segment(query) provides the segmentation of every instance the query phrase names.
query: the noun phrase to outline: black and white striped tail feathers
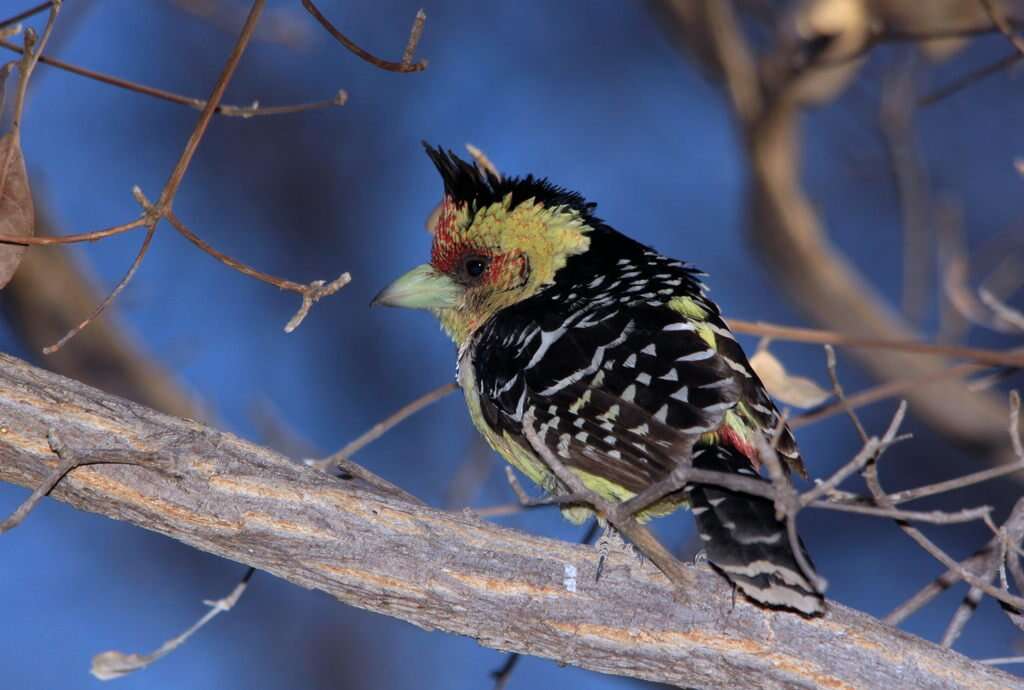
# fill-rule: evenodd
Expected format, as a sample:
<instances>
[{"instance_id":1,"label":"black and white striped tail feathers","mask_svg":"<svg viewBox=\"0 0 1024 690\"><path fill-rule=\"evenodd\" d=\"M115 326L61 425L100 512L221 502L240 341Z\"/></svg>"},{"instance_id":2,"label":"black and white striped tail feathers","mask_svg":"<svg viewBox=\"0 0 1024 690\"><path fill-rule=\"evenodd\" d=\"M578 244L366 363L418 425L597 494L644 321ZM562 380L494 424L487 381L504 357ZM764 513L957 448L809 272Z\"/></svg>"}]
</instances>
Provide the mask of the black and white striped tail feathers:
<instances>
[{"instance_id":1,"label":"black and white striped tail feathers","mask_svg":"<svg viewBox=\"0 0 1024 690\"><path fill-rule=\"evenodd\" d=\"M709 485L695 484L687 487L693 514L709 562L748 597L761 604L795 610L808 615L822 614L824 610L824 598L806 578L795 559L784 523L776 519L774 503L767 499ZM732 472L758 476L748 458L735 449L723 445L697 450L693 462L696 468L724 472ZM800 547L807 561L811 562L801 541Z\"/></svg>"}]
</instances>

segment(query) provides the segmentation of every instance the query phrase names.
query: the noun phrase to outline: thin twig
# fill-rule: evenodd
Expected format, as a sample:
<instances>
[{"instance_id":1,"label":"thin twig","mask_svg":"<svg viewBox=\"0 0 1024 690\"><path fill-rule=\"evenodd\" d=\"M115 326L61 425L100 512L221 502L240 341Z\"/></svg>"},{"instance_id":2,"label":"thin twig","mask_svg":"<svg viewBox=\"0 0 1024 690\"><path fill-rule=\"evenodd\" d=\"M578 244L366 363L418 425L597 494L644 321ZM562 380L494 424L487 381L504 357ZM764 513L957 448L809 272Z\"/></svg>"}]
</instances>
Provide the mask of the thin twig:
<instances>
[{"instance_id":1,"label":"thin twig","mask_svg":"<svg viewBox=\"0 0 1024 690\"><path fill-rule=\"evenodd\" d=\"M834 472L828 479L820 482L812 489L804 493L801 497L801 503L805 506L810 505L824 496L830 495L837 489L838 485L854 474L862 470L865 465L878 454L881 448L881 441L875 437L864 443L860 451L847 463Z\"/></svg>"},{"instance_id":2,"label":"thin twig","mask_svg":"<svg viewBox=\"0 0 1024 690\"><path fill-rule=\"evenodd\" d=\"M1001 602L1017 609L1024 609L1024 598L1012 595L992 586L974 574L966 570L962 565L947 554L918 529L903 522L897 522L900 528L923 549L947 568L954 571L970 585L976 587L989 596ZM884 507L894 507L892 501L881 486L878 476L876 463L870 463L862 473L876 503Z\"/></svg>"},{"instance_id":3,"label":"thin twig","mask_svg":"<svg viewBox=\"0 0 1024 690\"><path fill-rule=\"evenodd\" d=\"M961 363L943 370L924 375L893 380L847 396L845 405L840 401L803 413L793 418L789 422L791 429L801 428L841 413L846 413L848 409L856 409L880 401L898 396L917 388L925 387L931 383L953 378L960 378L987 370L987 366L970 363Z\"/></svg>"},{"instance_id":4,"label":"thin twig","mask_svg":"<svg viewBox=\"0 0 1024 690\"><path fill-rule=\"evenodd\" d=\"M947 625L940 642L941 647L951 648L961 634L966 625L973 616L984 595L978 587L970 587L967 593L961 601ZM998 569L999 561L996 553L990 553L985 569L979 576L987 583L991 583L994 578Z\"/></svg>"},{"instance_id":5,"label":"thin twig","mask_svg":"<svg viewBox=\"0 0 1024 690\"><path fill-rule=\"evenodd\" d=\"M808 495L802 493L800 509L805 507L858 514L874 517L941 525L955 524L986 519L991 515L992 507L984 506L952 512L940 511L920 511L889 509L858 502L839 502L820 499L805 503L802 499ZM473 513L479 517L486 518L502 517L535 508L586 503L585 497L573 494L533 499L528 497L517 502L472 509ZM765 498L774 499L775 493L771 490ZM704 483L715 485L715 481L705 481ZM730 476L721 472L723 478Z\"/></svg>"},{"instance_id":6,"label":"thin twig","mask_svg":"<svg viewBox=\"0 0 1024 690\"><path fill-rule=\"evenodd\" d=\"M509 485L518 499L520 506L525 506L531 502L531 498L523 488L516 475L514 470L510 465L506 465L505 470L506 479Z\"/></svg>"},{"instance_id":7,"label":"thin twig","mask_svg":"<svg viewBox=\"0 0 1024 690\"><path fill-rule=\"evenodd\" d=\"M89 317L72 329L56 343L44 349L44 354L53 354L101 314L124 288L135 274L150 245L158 223L161 219L170 213L174 197L203 136L252 36L266 0L254 0L244 25L206 104L174 168L171 172L156 204L150 205L137 186L133 191L137 200L144 208L144 224L148 231L139 252L125 276Z\"/></svg>"},{"instance_id":8,"label":"thin twig","mask_svg":"<svg viewBox=\"0 0 1024 690\"><path fill-rule=\"evenodd\" d=\"M341 458L335 461L335 466L345 477L361 480L381 493L398 499L404 502L418 505L423 503L421 500L392 483L373 473L359 465L345 458Z\"/></svg>"},{"instance_id":9,"label":"thin twig","mask_svg":"<svg viewBox=\"0 0 1024 690\"><path fill-rule=\"evenodd\" d=\"M20 525L42 499L46 496L73 470L79 467L98 464L138 464L135 460L123 458L117 450L96 451L85 455L67 448L56 431L51 429L47 434L47 440L50 448L59 461L53 471L11 515L0 523L0 535Z\"/></svg>"},{"instance_id":10,"label":"thin twig","mask_svg":"<svg viewBox=\"0 0 1024 690\"><path fill-rule=\"evenodd\" d=\"M392 428L410 416L439 400L456 390L457 384L449 383L438 387L424 394L403 406L359 436L348 443L339 450L323 459L309 464L323 471L327 471L333 466L338 465L340 461L345 460L370 443L376 440Z\"/></svg>"},{"instance_id":11,"label":"thin twig","mask_svg":"<svg viewBox=\"0 0 1024 690\"><path fill-rule=\"evenodd\" d=\"M868 436L863 425L855 411L849 404L846 398L844 390L839 380L837 372L837 363L834 348L830 345L825 345L827 368L832 385L833 392L837 400L849 417L863 443L868 443Z\"/></svg>"},{"instance_id":12,"label":"thin twig","mask_svg":"<svg viewBox=\"0 0 1024 690\"><path fill-rule=\"evenodd\" d=\"M528 495L518 480L513 469L509 464L505 466L506 478L517 498L519 509L525 509L549 506L587 505L589 496L584 494L568 493L549 495L533 498ZM491 509L490 515L500 514ZM483 517L484 513L473 512Z\"/></svg>"},{"instance_id":13,"label":"thin twig","mask_svg":"<svg viewBox=\"0 0 1024 690\"><path fill-rule=\"evenodd\" d=\"M504 690L508 682L513 671L521 657L518 653L509 653L504 662L500 668L490 674L494 680L493 690Z\"/></svg>"},{"instance_id":14,"label":"thin twig","mask_svg":"<svg viewBox=\"0 0 1024 690\"><path fill-rule=\"evenodd\" d=\"M1024 463L1024 443L1022 440L1020 424L1021 396L1017 390L1012 390L1009 394L1010 417L1009 426L1009 433L1013 450L1016 456Z\"/></svg>"},{"instance_id":15,"label":"thin twig","mask_svg":"<svg viewBox=\"0 0 1024 690\"><path fill-rule=\"evenodd\" d=\"M890 497L896 505L926 497L957 490L962 488L1024 470L1024 460L1018 462L972 473L958 478L892 493Z\"/></svg>"},{"instance_id":16,"label":"thin twig","mask_svg":"<svg viewBox=\"0 0 1024 690\"><path fill-rule=\"evenodd\" d=\"M111 680L145 668L176 649L219 614L230 611L238 602L257 569L249 567L236 587L225 597L214 601L207 600L202 603L211 608L198 620L182 633L164 643L156 650L148 654L128 653L112 650L95 655L92 660L90 673L100 680Z\"/></svg>"},{"instance_id":17,"label":"thin twig","mask_svg":"<svg viewBox=\"0 0 1024 690\"><path fill-rule=\"evenodd\" d=\"M1022 60L1024 56L1014 48L1011 52L1002 58L990 64L971 71L939 87L920 98L917 102L918 107L927 107L935 104L990 76L1004 71Z\"/></svg>"},{"instance_id":18,"label":"thin twig","mask_svg":"<svg viewBox=\"0 0 1024 690\"><path fill-rule=\"evenodd\" d=\"M411 66L416 50L421 39L427 16L422 8L417 11L412 25L407 43L402 55L401 64L407 67Z\"/></svg>"},{"instance_id":19,"label":"thin twig","mask_svg":"<svg viewBox=\"0 0 1024 690\"><path fill-rule=\"evenodd\" d=\"M1024 535L1024 498L1017 503L1002 527L995 530L995 536L986 547L954 566L947 564L948 570L884 618L886 623L896 625L925 605L941 592L964 578L967 573L978 577L986 586L992 581L997 570L1001 572L1007 560L1007 551L1013 551L1009 564L1019 585L1024 579L1016 551L1018 543ZM992 595L987 589L971 581L972 586L947 628L943 640L951 646L980 600L981 593ZM889 503L894 506L898 499L903 502L940 492L932 487L948 490L967 484L952 480L889 495ZM1009 433L1015 448L1019 443L1019 422L1020 400L1016 390L1010 393ZM961 478L982 480L994 478L993 469ZM918 537L927 541L917 530L901 522L901 528L919 543ZM873 494L881 490L875 473L873 477L865 475ZM1013 471L1021 469L1018 462L1008 467ZM1004 585L1002 592L1006 591L1005 574L1001 574ZM1024 464L1024 451L1019 456ZM1008 468L993 468L1000 471Z\"/></svg>"},{"instance_id":20,"label":"thin twig","mask_svg":"<svg viewBox=\"0 0 1024 690\"><path fill-rule=\"evenodd\" d=\"M319 280L311 282L302 292L302 301L297 311L286 324L283 329L285 333L291 333L303 322L313 305L321 299L335 294L344 287L351 282L351 276L348 272L344 272L337 278L330 282Z\"/></svg>"},{"instance_id":21,"label":"thin twig","mask_svg":"<svg viewBox=\"0 0 1024 690\"><path fill-rule=\"evenodd\" d=\"M19 78L10 129L16 138L19 134L29 79L51 35L57 17L61 8L62 0L52 0L49 4L49 16L41 39L36 44L34 31L26 29L24 39L24 47L21 60L19 64Z\"/></svg>"},{"instance_id":22,"label":"thin twig","mask_svg":"<svg viewBox=\"0 0 1024 690\"><path fill-rule=\"evenodd\" d=\"M231 268L247 276L272 285L281 289L297 293L302 296L302 304L299 310L284 328L285 332L290 333L301 323L314 303L323 298L334 294L351 282L351 275L346 272L330 283L322 280L313 281L307 285L279 278L257 270L215 249L188 228L172 211L168 210L165 214L165 218L178 232L201 250ZM143 193L136 187L133 191L145 208L151 208Z\"/></svg>"},{"instance_id":23,"label":"thin twig","mask_svg":"<svg viewBox=\"0 0 1024 690\"><path fill-rule=\"evenodd\" d=\"M1013 551L1013 563L1017 560L1017 548L1024 535L1024 498L1018 500L1010 514L1001 527L997 528L988 521L996 534L983 551L987 556L982 565L972 570L986 583L991 583L998 573L1002 591L1008 592L1009 587L1006 575L1006 565L1009 552ZM961 602L949 623L941 641L942 646L949 648L953 645L976 610L983 597L983 592L978 586L972 586ZM1020 615L1018 610L1007 610L1008 617L1019 626L1018 620Z\"/></svg>"},{"instance_id":24,"label":"thin twig","mask_svg":"<svg viewBox=\"0 0 1024 690\"><path fill-rule=\"evenodd\" d=\"M1007 366L1024 367L1024 353L1013 351L1000 351L954 345L927 343L914 340L895 340L872 338L864 338L825 330L782 326L776 324L729 319L730 329L738 333L766 336L786 341L834 345L856 348L882 349L917 353L935 356L947 356L960 358L994 366Z\"/></svg>"},{"instance_id":25,"label":"thin twig","mask_svg":"<svg viewBox=\"0 0 1024 690\"><path fill-rule=\"evenodd\" d=\"M1013 657L1001 657L978 660L978 663L989 665L1003 665L1024 663L1024 656L1017 656Z\"/></svg>"},{"instance_id":26,"label":"thin twig","mask_svg":"<svg viewBox=\"0 0 1024 690\"><path fill-rule=\"evenodd\" d=\"M949 569L916 593L910 598L887 615L882 621L893 626L898 625L911 615L922 608L940 594L955 584L961 581L960 569ZM987 548L974 554L960 563L961 569L971 571L982 568L988 557L989 552Z\"/></svg>"},{"instance_id":27,"label":"thin twig","mask_svg":"<svg viewBox=\"0 0 1024 690\"><path fill-rule=\"evenodd\" d=\"M1020 55L1024 56L1024 40L1014 30L1001 10L993 4L992 0L979 0L995 26L1007 39Z\"/></svg>"},{"instance_id":28,"label":"thin twig","mask_svg":"<svg viewBox=\"0 0 1024 690\"><path fill-rule=\"evenodd\" d=\"M991 506L981 506L954 512L938 511L912 511L851 503L842 503L823 501L816 501L809 506L831 510L868 515L883 518L889 518L901 521L909 521L940 525L957 524L979 520L983 521L990 516L993 509Z\"/></svg>"},{"instance_id":29,"label":"thin twig","mask_svg":"<svg viewBox=\"0 0 1024 690\"><path fill-rule=\"evenodd\" d=\"M172 201L188 167L231 80L244 52L252 38L256 25L265 5L265 0L254 0L235 45L199 117L198 121L165 185L155 206L162 215L171 210Z\"/></svg>"},{"instance_id":30,"label":"thin twig","mask_svg":"<svg viewBox=\"0 0 1024 690\"><path fill-rule=\"evenodd\" d=\"M84 242L91 242L117 235L142 227L146 224L146 217L142 216L134 221L104 229L90 232L56 237L52 236L33 236L25 237L13 235L0 235L0 244L34 245L40 246L74 244Z\"/></svg>"},{"instance_id":31,"label":"thin twig","mask_svg":"<svg viewBox=\"0 0 1024 690\"><path fill-rule=\"evenodd\" d=\"M390 62L377 57L362 48L339 31L319 10L311 0L302 0L303 7L340 43L351 52L370 64L387 71L403 73L417 72L426 69L428 64L426 60L421 60L415 64L411 62L414 53L423 30L423 25L427 17L422 9L417 12L409 37L400 62Z\"/></svg>"},{"instance_id":32,"label":"thin twig","mask_svg":"<svg viewBox=\"0 0 1024 690\"><path fill-rule=\"evenodd\" d=\"M57 456L59 461L57 466L54 470L10 516L0 523L0 535L20 525L28 515L45 496L49 494L60 481L69 472L80 464L78 457L65 448L56 432L50 431L48 435L48 441L52 452Z\"/></svg>"},{"instance_id":33,"label":"thin twig","mask_svg":"<svg viewBox=\"0 0 1024 690\"><path fill-rule=\"evenodd\" d=\"M53 0L48 0L32 8L23 11L11 17L0 21L0 29L16 24L21 21L29 18L50 8L53 4Z\"/></svg>"},{"instance_id":34,"label":"thin twig","mask_svg":"<svg viewBox=\"0 0 1024 690\"><path fill-rule=\"evenodd\" d=\"M41 54L38 61L43 64L105 84L168 102L201 110L206 106L206 100L187 96L89 69ZM247 106L224 104L219 105L214 109L217 115L247 119L252 117L291 114L346 105L348 94L344 89L340 89L332 98L312 102L274 106L262 106L257 103ZM23 53L23 49L15 44L0 38L0 47L18 53Z\"/></svg>"},{"instance_id":35,"label":"thin twig","mask_svg":"<svg viewBox=\"0 0 1024 690\"><path fill-rule=\"evenodd\" d=\"M72 328L56 342L42 349L43 354L50 355L60 350L66 343L99 317L124 289L135 275L150 246L156 230L156 225L154 221L148 225L147 231L143 242L128 270L113 289L93 311L88 317Z\"/></svg>"}]
</instances>

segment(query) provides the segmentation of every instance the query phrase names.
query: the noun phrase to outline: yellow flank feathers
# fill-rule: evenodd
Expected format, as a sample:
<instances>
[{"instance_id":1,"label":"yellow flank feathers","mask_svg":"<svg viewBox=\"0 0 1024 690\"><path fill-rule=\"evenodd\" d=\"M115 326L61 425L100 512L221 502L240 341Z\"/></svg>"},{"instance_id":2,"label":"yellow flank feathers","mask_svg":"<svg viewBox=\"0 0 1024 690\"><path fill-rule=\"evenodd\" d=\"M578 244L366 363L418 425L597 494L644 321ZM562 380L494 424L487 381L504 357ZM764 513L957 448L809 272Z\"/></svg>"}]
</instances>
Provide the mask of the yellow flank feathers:
<instances>
[{"instance_id":1,"label":"yellow flank feathers","mask_svg":"<svg viewBox=\"0 0 1024 690\"><path fill-rule=\"evenodd\" d=\"M484 420L477 391L475 375L470 358L464 358L460 361L459 382L464 393L471 420L492 448L514 467L549 494L559 493L559 483L556 477L541 459L530 449L526 448L506 433L498 434L489 427ZM588 489L610 502L623 502L635 497L635 493L599 476L572 467ZM683 497L674 496L662 500L635 516L643 524L652 518L669 514L686 503ZM560 511L566 519L576 524L580 524L593 515L593 511L583 506L566 506ZM589 398L589 389L583 397Z\"/></svg>"},{"instance_id":2,"label":"yellow flank feathers","mask_svg":"<svg viewBox=\"0 0 1024 690\"><path fill-rule=\"evenodd\" d=\"M684 316L698 321L702 321L706 319L708 315L706 311L690 297L682 296L678 296L668 302L667 306Z\"/></svg>"},{"instance_id":3,"label":"yellow flank feathers","mask_svg":"<svg viewBox=\"0 0 1024 690\"><path fill-rule=\"evenodd\" d=\"M704 308L691 298L684 296L680 296L674 298L667 303L667 306L688 319L692 321L698 335L712 348L717 349L716 341L716 337L710 326L705 322L708 315Z\"/></svg>"}]
</instances>

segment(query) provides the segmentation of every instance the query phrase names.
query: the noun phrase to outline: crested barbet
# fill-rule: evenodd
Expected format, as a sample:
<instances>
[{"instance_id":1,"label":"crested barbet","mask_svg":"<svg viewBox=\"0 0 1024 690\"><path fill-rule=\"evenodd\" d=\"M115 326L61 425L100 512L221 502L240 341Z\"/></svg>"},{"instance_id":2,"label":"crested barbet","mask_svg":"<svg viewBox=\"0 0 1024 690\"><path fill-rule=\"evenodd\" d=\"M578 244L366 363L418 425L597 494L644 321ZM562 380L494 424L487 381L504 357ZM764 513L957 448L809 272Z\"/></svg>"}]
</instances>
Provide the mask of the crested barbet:
<instances>
[{"instance_id":1,"label":"crested barbet","mask_svg":"<svg viewBox=\"0 0 1024 690\"><path fill-rule=\"evenodd\" d=\"M678 464L690 460L695 468L760 478L761 454L771 443L787 466L804 471L795 441L700 279L705 275L687 263L669 258L611 228L595 215L595 206L578 194L534 177L505 178L424 144L444 182L444 195L434 229L431 260L399 278L376 297L373 303L431 310L458 348L457 375L474 424L498 453L551 495L570 493L530 442L538 440L591 491L610 502L624 502L667 477ZM638 515L640 521L689 506L709 563L754 602L813 615L823 611L823 598L800 568L772 500L708 484L691 483ZM591 515L587 509L568 507L562 513L578 523ZM534 425L529 438L523 425Z\"/></svg>"}]
</instances>

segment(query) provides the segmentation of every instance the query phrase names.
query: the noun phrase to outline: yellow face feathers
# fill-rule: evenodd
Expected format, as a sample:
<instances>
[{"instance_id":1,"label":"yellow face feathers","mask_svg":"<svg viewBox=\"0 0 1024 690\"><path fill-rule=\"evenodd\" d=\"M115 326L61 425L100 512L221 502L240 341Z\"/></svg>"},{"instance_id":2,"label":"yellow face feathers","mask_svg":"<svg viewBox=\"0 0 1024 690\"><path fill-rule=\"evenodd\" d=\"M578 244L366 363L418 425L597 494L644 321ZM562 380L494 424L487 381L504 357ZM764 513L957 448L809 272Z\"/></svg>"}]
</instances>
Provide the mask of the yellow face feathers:
<instances>
[{"instance_id":1,"label":"yellow face feathers","mask_svg":"<svg viewBox=\"0 0 1024 690\"><path fill-rule=\"evenodd\" d=\"M526 299L551 282L570 256L586 251L590 241L587 235L590 229L577 211L566 207L547 208L532 198L512 206L512 195L508 194L501 200L471 213L466 204L458 205L449 198L445 199L433 243L431 264L435 270L465 288L459 304L434 309L444 328L456 343L462 343L480 326L501 309Z\"/></svg>"}]
</instances>

